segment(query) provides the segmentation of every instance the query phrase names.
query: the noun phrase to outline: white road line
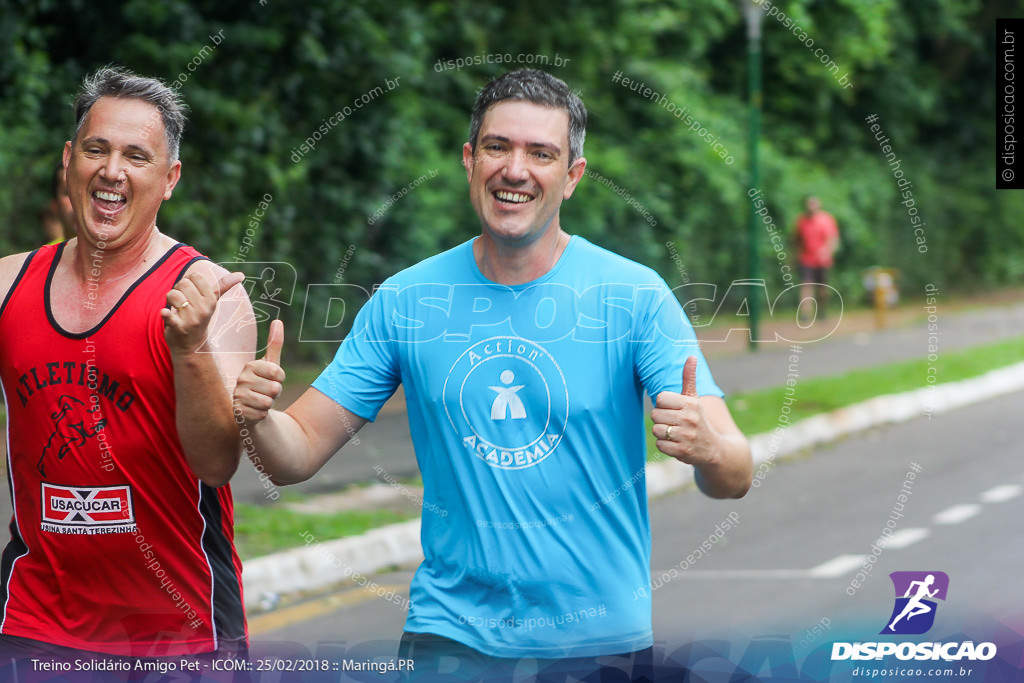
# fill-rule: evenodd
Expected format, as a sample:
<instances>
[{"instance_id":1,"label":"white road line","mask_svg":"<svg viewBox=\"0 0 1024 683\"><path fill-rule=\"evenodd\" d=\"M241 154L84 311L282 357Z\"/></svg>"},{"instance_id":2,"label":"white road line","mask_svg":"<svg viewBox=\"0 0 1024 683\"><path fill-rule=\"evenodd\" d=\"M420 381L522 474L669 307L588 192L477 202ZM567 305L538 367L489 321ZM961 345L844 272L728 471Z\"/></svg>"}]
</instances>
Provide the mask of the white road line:
<instances>
[{"instance_id":1,"label":"white road line","mask_svg":"<svg viewBox=\"0 0 1024 683\"><path fill-rule=\"evenodd\" d=\"M854 569L863 565L867 559L867 555L847 555L838 556L809 570L808 576L812 578L838 578L850 572Z\"/></svg>"},{"instance_id":2,"label":"white road line","mask_svg":"<svg viewBox=\"0 0 1024 683\"><path fill-rule=\"evenodd\" d=\"M732 570L724 569L722 570L687 570L678 572L676 579L750 579L754 580L763 579L804 579L809 577L809 571L797 569L750 569ZM654 571L652 575L652 579L659 577L666 572Z\"/></svg>"},{"instance_id":3,"label":"white road line","mask_svg":"<svg viewBox=\"0 0 1024 683\"><path fill-rule=\"evenodd\" d=\"M1014 484L1008 484L995 487L986 491L981 494L980 499L986 503L999 503L1008 501L1020 495L1024 487Z\"/></svg>"},{"instance_id":4,"label":"white road line","mask_svg":"<svg viewBox=\"0 0 1024 683\"><path fill-rule=\"evenodd\" d=\"M899 549L904 548L926 538L930 533L929 529L921 528L906 528L898 531L886 538L884 537L877 540L876 543L880 548L891 549Z\"/></svg>"},{"instance_id":5,"label":"white road line","mask_svg":"<svg viewBox=\"0 0 1024 683\"><path fill-rule=\"evenodd\" d=\"M863 566L869 555L842 554L810 569L787 569L687 570L679 572L675 578L697 580L723 580L738 579L761 580L796 579L830 579L839 578ZM884 549L903 549L926 538L932 533L926 528L906 528L898 531L886 538L879 538L875 544ZM951 508L935 516L937 523L951 524L957 521L940 521L939 518L964 520L974 515L981 509L981 505L959 505ZM656 571L652 573L653 579L671 570Z\"/></svg>"},{"instance_id":6,"label":"white road line","mask_svg":"<svg viewBox=\"0 0 1024 683\"><path fill-rule=\"evenodd\" d=\"M933 521L935 524L952 525L961 523L975 516L981 512L982 508L981 504L962 504L955 505L940 512L933 516Z\"/></svg>"}]
</instances>

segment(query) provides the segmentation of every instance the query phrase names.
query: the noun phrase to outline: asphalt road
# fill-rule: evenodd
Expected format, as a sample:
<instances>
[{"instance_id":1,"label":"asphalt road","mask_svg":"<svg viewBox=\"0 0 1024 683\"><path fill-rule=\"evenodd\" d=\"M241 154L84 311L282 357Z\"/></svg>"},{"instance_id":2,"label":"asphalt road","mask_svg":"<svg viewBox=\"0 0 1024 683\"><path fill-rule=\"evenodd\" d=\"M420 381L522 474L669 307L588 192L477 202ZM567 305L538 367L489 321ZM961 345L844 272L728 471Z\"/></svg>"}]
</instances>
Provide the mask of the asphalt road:
<instances>
[{"instance_id":1,"label":"asphalt road","mask_svg":"<svg viewBox=\"0 0 1024 683\"><path fill-rule=\"evenodd\" d=\"M853 680L850 670L861 662L827 662L832 641L888 640L879 634L891 615L895 590L887 574L894 571L944 571L950 579L947 600L938 602L934 625L926 636L901 636L908 640L991 640L1018 657L1024 626L1024 584L1018 578L1024 562L1024 451L1014 426L1024 411L1024 392L935 417L883 428L816 451L808 457L773 466L763 485L738 501L713 501L693 492L676 493L652 502L654 623L658 657L688 658L701 680L728 680L740 664L768 680L790 680L801 672L812 680ZM409 570L371 577L382 590L358 588L251 619L254 657L316 655L340 660L394 655L403 622ZM950 680L993 680L994 663L967 662ZM737 522L685 571L678 570L730 514ZM889 522L890 541L876 553L871 547L886 531ZM872 554L876 559L867 573L860 569ZM595 557L612 571L615 563ZM334 673L322 680L339 680Z\"/></svg>"}]
</instances>

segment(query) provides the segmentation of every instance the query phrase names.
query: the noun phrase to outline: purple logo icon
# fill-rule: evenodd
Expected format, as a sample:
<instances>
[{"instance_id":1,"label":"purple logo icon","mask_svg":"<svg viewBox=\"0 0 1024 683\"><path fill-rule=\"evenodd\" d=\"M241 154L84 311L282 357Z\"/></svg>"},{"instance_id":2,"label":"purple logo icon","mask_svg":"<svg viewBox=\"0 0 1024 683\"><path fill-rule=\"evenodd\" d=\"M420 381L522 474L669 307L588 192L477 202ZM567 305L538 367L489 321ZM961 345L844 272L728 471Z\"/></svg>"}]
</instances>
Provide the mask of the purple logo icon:
<instances>
[{"instance_id":1,"label":"purple logo icon","mask_svg":"<svg viewBox=\"0 0 1024 683\"><path fill-rule=\"evenodd\" d=\"M899 571L889 574L895 589L895 605L886 626L880 633L909 635L926 633L933 625L937 605L936 600L945 600L948 591L949 579L948 575L939 571Z\"/></svg>"}]
</instances>

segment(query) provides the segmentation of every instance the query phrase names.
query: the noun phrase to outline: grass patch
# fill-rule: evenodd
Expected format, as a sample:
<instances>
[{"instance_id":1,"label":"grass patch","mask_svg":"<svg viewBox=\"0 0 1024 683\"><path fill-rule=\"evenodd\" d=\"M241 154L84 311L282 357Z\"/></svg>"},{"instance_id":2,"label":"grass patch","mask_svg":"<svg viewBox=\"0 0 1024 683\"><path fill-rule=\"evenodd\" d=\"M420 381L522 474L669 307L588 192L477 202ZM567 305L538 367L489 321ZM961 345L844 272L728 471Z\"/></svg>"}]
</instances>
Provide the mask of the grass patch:
<instances>
[{"instance_id":1,"label":"grass patch","mask_svg":"<svg viewBox=\"0 0 1024 683\"><path fill-rule=\"evenodd\" d=\"M407 520L415 516L385 509L364 511L347 511L324 514L305 514L277 506L264 506L236 502L235 507L235 541L240 557L244 560L303 545L303 535L309 534L322 541L357 535L374 528Z\"/></svg>"},{"instance_id":2,"label":"grass patch","mask_svg":"<svg viewBox=\"0 0 1024 683\"><path fill-rule=\"evenodd\" d=\"M941 353L933 364L924 359L907 361L845 373L837 376L799 379L795 391L795 400L790 418L792 422L861 402L880 395L906 392L926 387L930 364L939 383L947 383L978 376L986 372L1024 360L1024 337L954 352ZM776 427L785 392L785 386L736 395L729 400L730 410L741 429L748 435L771 431Z\"/></svg>"},{"instance_id":3,"label":"grass patch","mask_svg":"<svg viewBox=\"0 0 1024 683\"><path fill-rule=\"evenodd\" d=\"M830 377L800 378L795 389L795 402L791 405L790 422L796 421L858 403L880 395L906 392L927 387L929 365L935 368L937 383L953 382L974 377L1024 360L1024 337L957 351L940 353L936 362L930 364L925 358L854 371ZM733 395L728 398L729 408L738 426L748 437L773 430L777 425L785 393L785 386ZM657 454L649 459L662 459L650 431L652 424L648 418L648 454Z\"/></svg>"}]
</instances>

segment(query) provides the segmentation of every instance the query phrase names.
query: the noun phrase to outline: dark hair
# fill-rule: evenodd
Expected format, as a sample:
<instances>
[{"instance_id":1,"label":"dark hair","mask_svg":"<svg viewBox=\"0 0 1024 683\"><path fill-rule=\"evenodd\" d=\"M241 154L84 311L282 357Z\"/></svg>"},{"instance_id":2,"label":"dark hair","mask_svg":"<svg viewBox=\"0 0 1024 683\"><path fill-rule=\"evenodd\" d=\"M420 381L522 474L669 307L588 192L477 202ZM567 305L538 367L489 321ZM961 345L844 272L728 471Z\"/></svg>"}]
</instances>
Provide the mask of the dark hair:
<instances>
[{"instance_id":1,"label":"dark hair","mask_svg":"<svg viewBox=\"0 0 1024 683\"><path fill-rule=\"evenodd\" d=\"M77 138L85 117L95 103L102 97L110 97L141 100L154 106L161 113L169 158L172 162L178 159L181 137L185 126L188 108L179 92L158 79L140 76L123 67L107 66L86 77L83 81L82 88L74 102L76 125L73 141Z\"/></svg>"},{"instance_id":2,"label":"dark hair","mask_svg":"<svg viewBox=\"0 0 1024 683\"><path fill-rule=\"evenodd\" d=\"M472 111L469 136L469 142L475 154L477 140L484 116L490 107L505 100L523 100L540 105L565 110L569 118L569 165L582 156L587 116L586 109L580 97L563 81L543 71L532 69L520 69L505 74L489 82L479 93Z\"/></svg>"}]
</instances>

